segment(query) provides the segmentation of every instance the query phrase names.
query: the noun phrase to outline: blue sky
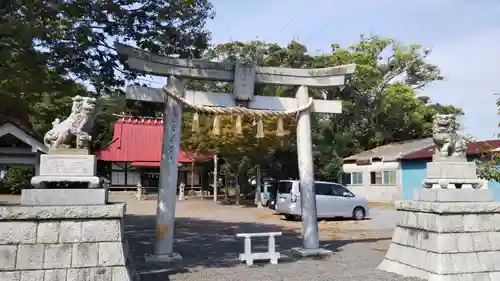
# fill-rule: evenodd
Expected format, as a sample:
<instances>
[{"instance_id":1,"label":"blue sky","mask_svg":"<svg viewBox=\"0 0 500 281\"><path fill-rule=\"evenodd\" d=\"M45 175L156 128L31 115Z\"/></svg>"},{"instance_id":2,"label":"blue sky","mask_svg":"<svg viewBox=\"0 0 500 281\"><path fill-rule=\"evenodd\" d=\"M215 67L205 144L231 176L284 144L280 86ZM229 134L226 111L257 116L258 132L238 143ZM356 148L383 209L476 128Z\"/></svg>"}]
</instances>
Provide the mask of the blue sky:
<instances>
[{"instance_id":1,"label":"blue sky","mask_svg":"<svg viewBox=\"0 0 500 281\"><path fill-rule=\"evenodd\" d=\"M433 50L429 60L440 67L445 80L435 83L421 93L431 97L432 101L444 104L453 104L462 108L466 114L462 121L466 132L479 139L492 139L500 132L498 128L494 93L500 92L500 1L495 0L348 0L227 0L211 0L215 7L216 17L207 24L212 34L212 43L216 44L235 40L259 40L276 42L284 45L294 39L307 46L309 51L328 52L330 43L338 43L344 46L357 42L360 34L374 34L390 37L405 43L417 43Z\"/></svg>"}]
</instances>

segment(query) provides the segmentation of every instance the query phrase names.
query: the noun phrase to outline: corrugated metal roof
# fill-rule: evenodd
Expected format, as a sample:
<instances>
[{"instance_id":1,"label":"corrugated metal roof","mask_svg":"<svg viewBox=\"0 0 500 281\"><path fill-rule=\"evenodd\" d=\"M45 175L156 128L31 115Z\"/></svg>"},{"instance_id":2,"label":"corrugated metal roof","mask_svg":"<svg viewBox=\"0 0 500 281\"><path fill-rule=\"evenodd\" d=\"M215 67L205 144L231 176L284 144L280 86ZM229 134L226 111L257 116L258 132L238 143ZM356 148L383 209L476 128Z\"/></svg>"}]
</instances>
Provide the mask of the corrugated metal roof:
<instances>
[{"instance_id":1,"label":"corrugated metal roof","mask_svg":"<svg viewBox=\"0 0 500 281\"><path fill-rule=\"evenodd\" d=\"M382 146L350 156L351 157L344 158L344 161L363 160L367 160L371 159L375 157L379 158L383 158L384 161L395 161L406 155L430 146L433 142L432 138L425 138L427 139L411 140L402 142L394 143Z\"/></svg>"},{"instance_id":2,"label":"corrugated metal roof","mask_svg":"<svg viewBox=\"0 0 500 281\"><path fill-rule=\"evenodd\" d=\"M163 120L143 119L120 118L114 126L113 138L111 142L107 147L96 153L99 159L104 161L121 162L136 162L136 165L142 163L148 163L157 166L161 160L163 128ZM180 151L178 157L178 162L183 163L193 162L194 154ZM214 157L211 155L196 156L196 161L205 160Z\"/></svg>"},{"instance_id":3,"label":"corrugated metal roof","mask_svg":"<svg viewBox=\"0 0 500 281\"><path fill-rule=\"evenodd\" d=\"M477 155L485 152L492 151L499 151L496 149L500 148L500 140L487 140L485 141L471 142L467 143L467 155ZM416 152L405 155L402 159L424 159L431 158L434 153L435 148L434 144L432 144Z\"/></svg>"}]
</instances>

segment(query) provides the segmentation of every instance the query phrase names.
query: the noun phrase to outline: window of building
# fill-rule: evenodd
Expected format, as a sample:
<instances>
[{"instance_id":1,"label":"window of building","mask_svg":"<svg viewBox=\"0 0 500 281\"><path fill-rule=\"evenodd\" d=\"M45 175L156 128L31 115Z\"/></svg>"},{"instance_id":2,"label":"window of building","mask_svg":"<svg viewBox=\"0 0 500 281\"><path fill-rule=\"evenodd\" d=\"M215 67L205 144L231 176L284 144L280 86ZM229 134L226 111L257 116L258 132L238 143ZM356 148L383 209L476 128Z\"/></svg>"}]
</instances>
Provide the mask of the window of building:
<instances>
[{"instance_id":1,"label":"window of building","mask_svg":"<svg viewBox=\"0 0 500 281\"><path fill-rule=\"evenodd\" d=\"M396 171L392 170L390 171L384 171L383 174L383 184L386 185L395 185L396 183Z\"/></svg>"},{"instance_id":2,"label":"window of building","mask_svg":"<svg viewBox=\"0 0 500 281\"><path fill-rule=\"evenodd\" d=\"M395 185L396 183L396 171L394 170L390 170L386 171L379 171L371 172L370 175L370 183L373 185Z\"/></svg>"},{"instance_id":3,"label":"window of building","mask_svg":"<svg viewBox=\"0 0 500 281\"><path fill-rule=\"evenodd\" d=\"M348 185L352 183L351 178L351 173L342 173L342 177L341 182L342 183L346 185Z\"/></svg>"},{"instance_id":4,"label":"window of building","mask_svg":"<svg viewBox=\"0 0 500 281\"><path fill-rule=\"evenodd\" d=\"M373 185L381 185L382 183L382 172L378 171L374 172L370 172L370 183Z\"/></svg>"},{"instance_id":5,"label":"window of building","mask_svg":"<svg viewBox=\"0 0 500 281\"><path fill-rule=\"evenodd\" d=\"M362 185L363 183L363 173L361 172L353 172L352 175L352 184L355 185Z\"/></svg>"},{"instance_id":6,"label":"window of building","mask_svg":"<svg viewBox=\"0 0 500 281\"><path fill-rule=\"evenodd\" d=\"M353 172L351 173L342 173L342 178L341 183L345 185L362 185L363 183L363 173L361 172Z\"/></svg>"}]
</instances>

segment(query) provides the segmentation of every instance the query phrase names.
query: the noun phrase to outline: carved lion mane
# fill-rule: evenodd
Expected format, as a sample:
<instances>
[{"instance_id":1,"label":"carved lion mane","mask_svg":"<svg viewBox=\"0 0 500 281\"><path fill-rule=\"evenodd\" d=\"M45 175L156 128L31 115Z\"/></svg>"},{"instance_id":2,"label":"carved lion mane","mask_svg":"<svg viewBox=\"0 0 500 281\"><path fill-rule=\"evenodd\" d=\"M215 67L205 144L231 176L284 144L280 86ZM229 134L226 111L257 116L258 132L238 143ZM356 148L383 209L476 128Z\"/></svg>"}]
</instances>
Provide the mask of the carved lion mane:
<instances>
[{"instance_id":1,"label":"carved lion mane","mask_svg":"<svg viewBox=\"0 0 500 281\"><path fill-rule=\"evenodd\" d=\"M435 154L441 157L447 157L452 156L465 157L466 149L466 145L462 137L457 133L458 125L456 121L456 116L452 114L436 114L433 125L433 139L436 146L436 150Z\"/></svg>"},{"instance_id":2,"label":"carved lion mane","mask_svg":"<svg viewBox=\"0 0 500 281\"><path fill-rule=\"evenodd\" d=\"M75 96L73 99L71 114L64 121L60 122L58 117L52 124L53 128L46 133L44 137L44 143L47 147L52 148L68 147L72 135L76 136L76 148L88 148L88 144L91 139L90 132L93 126L94 118L94 113L96 105L96 99L87 97Z\"/></svg>"}]
</instances>

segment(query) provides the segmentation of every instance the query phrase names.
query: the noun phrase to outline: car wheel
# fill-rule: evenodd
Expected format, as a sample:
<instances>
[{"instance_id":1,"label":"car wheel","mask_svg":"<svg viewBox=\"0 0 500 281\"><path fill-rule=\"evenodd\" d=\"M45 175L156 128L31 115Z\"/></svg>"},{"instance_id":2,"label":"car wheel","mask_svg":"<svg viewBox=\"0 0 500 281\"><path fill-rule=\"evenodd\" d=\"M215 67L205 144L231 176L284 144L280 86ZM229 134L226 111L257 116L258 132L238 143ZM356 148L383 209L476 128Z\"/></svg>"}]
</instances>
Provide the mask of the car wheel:
<instances>
[{"instance_id":1,"label":"car wheel","mask_svg":"<svg viewBox=\"0 0 500 281\"><path fill-rule=\"evenodd\" d=\"M353 219L357 220L361 220L365 219L365 213L366 215L364 208L360 207L356 207L353 211Z\"/></svg>"},{"instance_id":2,"label":"car wheel","mask_svg":"<svg viewBox=\"0 0 500 281\"><path fill-rule=\"evenodd\" d=\"M295 216L293 215L287 214L286 216L285 214L285 219L290 221L295 219Z\"/></svg>"}]
</instances>

